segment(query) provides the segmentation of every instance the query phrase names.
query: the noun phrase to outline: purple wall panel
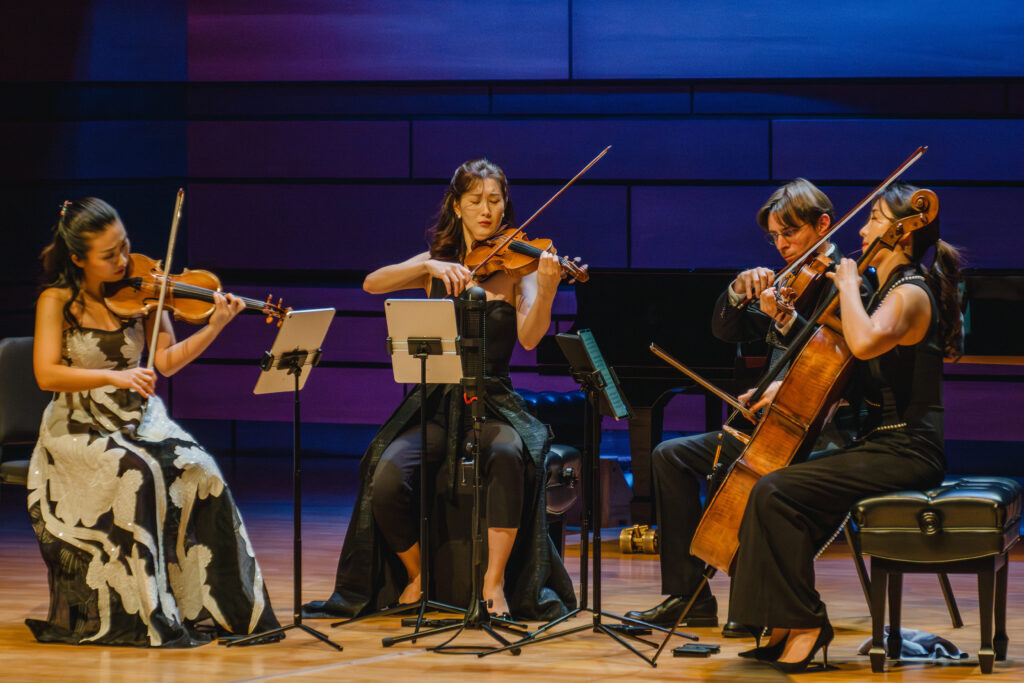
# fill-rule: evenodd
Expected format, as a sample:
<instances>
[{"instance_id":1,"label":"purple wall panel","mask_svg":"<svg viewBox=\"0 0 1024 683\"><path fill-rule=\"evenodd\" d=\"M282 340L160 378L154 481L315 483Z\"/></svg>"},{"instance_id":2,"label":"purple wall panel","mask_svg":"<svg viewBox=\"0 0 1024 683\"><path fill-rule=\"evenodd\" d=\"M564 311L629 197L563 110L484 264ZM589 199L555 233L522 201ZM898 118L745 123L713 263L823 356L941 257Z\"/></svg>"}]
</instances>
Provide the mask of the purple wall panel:
<instances>
[{"instance_id":1,"label":"purple wall panel","mask_svg":"<svg viewBox=\"0 0 1024 683\"><path fill-rule=\"evenodd\" d=\"M793 83L726 85L700 83L694 86L694 112L698 114L880 114L933 115L937 111L960 116L1004 113L1005 87L996 83L918 84L889 84L883 83L857 84L817 83L813 84Z\"/></svg>"},{"instance_id":2,"label":"purple wall panel","mask_svg":"<svg viewBox=\"0 0 1024 683\"><path fill-rule=\"evenodd\" d=\"M498 86L494 88L492 113L498 115L521 114L594 114L606 116L613 115L686 115L691 113L691 86L657 86L551 85L534 84L529 86Z\"/></svg>"},{"instance_id":3,"label":"purple wall panel","mask_svg":"<svg viewBox=\"0 0 1024 683\"><path fill-rule=\"evenodd\" d=\"M700 432L705 431L705 397L701 394L676 394L665 407L663 429L677 431Z\"/></svg>"},{"instance_id":4,"label":"purple wall panel","mask_svg":"<svg viewBox=\"0 0 1024 683\"><path fill-rule=\"evenodd\" d=\"M408 177L408 123L395 121L207 121L188 123L188 170L191 177L299 177L350 178Z\"/></svg>"},{"instance_id":5,"label":"purple wall panel","mask_svg":"<svg viewBox=\"0 0 1024 683\"><path fill-rule=\"evenodd\" d=\"M188 74L191 81L251 81L553 79L568 78L568 12L565 3L542 0L494 0L484 4L473 0L448 0L426 3L409 0L353 0L343 3L321 0L265 0L255 3L239 3L228 0L190 0L188 18Z\"/></svg>"},{"instance_id":6,"label":"purple wall panel","mask_svg":"<svg viewBox=\"0 0 1024 683\"><path fill-rule=\"evenodd\" d=\"M369 270L407 258L426 249L425 231L443 193L442 188L423 186L298 185L194 185L190 186L188 234L189 263L211 268L278 269L338 269Z\"/></svg>"},{"instance_id":7,"label":"purple wall panel","mask_svg":"<svg viewBox=\"0 0 1024 683\"><path fill-rule=\"evenodd\" d=\"M1024 264L1024 234L1016 217L1024 214L1024 188L941 188L937 190L940 202L940 228L943 239L962 248L969 268L1021 268Z\"/></svg>"},{"instance_id":8,"label":"purple wall panel","mask_svg":"<svg viewBox=\"0 0 1024 683\"><path fill-rule=\"evenodd\" d=\"M256 396L252 392L260 371L255 367L206 365L191 365L173 377L173 417L180 419L189 418L288 421L292 419L292 395L287 393ZM361 424L379 424L384 422L402 399L402 387L394 382L391 370L335 368L318 368L310 377L302 393L302 420L310 422Z\"/></svg>"},{"instance_id":9,"label":"purple wall panel","mask_svg":"<svg viewBox=\"0 0 1024 683\"><path fill-rule=\"evenodd\" d=\"M739 268L757 264L774 264L781 260L777 251L766 243L756 222L756 213L771 193L771 187L634 187L632 191L632 266L636 268Z\"/></svg>"},{"instance_id":10,"label":"purple wall panel","mask_svg":"<svg viewBox=\"0 0 1024 683\"><path fill-rule=\"evenodd\" d=\"M1005 217L1024 214L1024 188L990 188L936 187L940 202L940 224L943 239L963 249L968 268L1020 268L1022 262L1020 254L1024 247L1024 237L1015 221ZM823 185L822 188L835 203L837 218L850 209L874 187L839 187ZM858 232L867 220L868 210L864 209L836 235L835 241L846 254L860 248L861 243ZM927 154L918 164L926 164Z\"/></svg>"},{"instance_id":11,"label":"purple wall panel","mask_svg":"<svg viewBox=\"0 0 1024 683\"><path fill-rule=\"evenodd\" d=\"M1011 415L1007 408L1024 405L1024 383L994 382L958 382L944 382L945 426L945 439L952 439L992 441L1024 441L1024 422Z\"/></svg>"},{"instance_id":12,"label":"purple wall panel","mask_svg":"<svg viewBox=\"0 0 1024 683\"><path fill-rule=\"evenodd\" d=\"M627 268L627 199L625 187L573 186L526 228L528 237L551 239L560 254L572 257L578 256L593 268ZM559 186L516 186L513 176L511 193L515 203L517 222L522 223L557 191ZM610 156L598 163L606 162Z\"/></svg>"},{"instance_id":13,"label":"purple wall panel","mask_svg":"<svg viewBox=\"0 0 1024 683\"><path fill-rule=\"evenodd\" d=\"M909 181L946 180L1024 180L1024 120L784 120L772 122L772 160L774 177L782 179L801 175L812 178L863 179L880 181L920 145L929 145L929 151L904 177Z\"/></svg>"},{"instance_id":14,"label":"purple wall panel","mask_svg":"<svg viewBox=\"0 0 1024 683\"><path fill-rule=\"evenodd\" d=\"M721 0L717 2L679 2L660 0L638 3L615 0L591 0L573 3L573 77L582 79L681 78L733 78L928 77L1017 76L1024 72L1024 51L1019 50L1024 32L1024 14L1015 0L995 0L985 3L936 2L923 0L897 3L823 2L816 0L790 0L783 11L774 0ZM912 26L913 40L907 37Z\"/></svg>"},{"instance_id":15,"label":"purple wall panel","mask_svg":"<svg viewBox=\"0 0 1024 683\"><path fill-rule=\"evenodd\" d=\"M0 157L0 177L17 179L58 178L64 179L181 177L185 172L185 124L181 122L153 121L81 121L62 123L0 122L0 136L4 141L4 152Z\"/></svg>"},{"instance_id":16,"label":"purple wall panel","mask_svg":"<svg viewBox=\"0 0 1024 683\"><path fill-rule=\"evenodd\" d=\"M284 305L296 308L317 308L332 307L343 313L347 311L376 312L383 314L383 296L367 294L357 285L339 285L337 286L311 287L276 287L272 288L256 286L225 287L227 290L239 295L261 300L265 300L268 294L272 294L275 301L280 297L284 299Z\"/></svg>"},{"instance_id":17,"label":"purple wall panel","mask_svg":"<svg viewBox=\"0 0 1024 683\"><path fill-rule=\"evenodd\" d=\"M413 177L449 179L453 169L468 159L485 155L500 165L510 178L534 178L569 179L590 159L608 145L615 145L609 154L587 173L586 179L718 179L725 180L768 178L768 122L744 120L691 120L669 121L605 120L561 121L546 120L504 121L417 121L413 123Z\"/></svg>"},{"instance_id":18,"label":"purple wall panel","mask_svg":"<svg viewBox=\"0 0 1024 683\"><path fill-rule=\"evenodd\" d=\"M386 326L384 318L340 317L335 318L322 345L324 361L368 362L390 362L385 350ZM272 346L277 330L276 326L266 324L261 317L254 315L245 315L234 320L209 347L203 354L204 358L257 360Z\"/></svg>"}]
</instances>

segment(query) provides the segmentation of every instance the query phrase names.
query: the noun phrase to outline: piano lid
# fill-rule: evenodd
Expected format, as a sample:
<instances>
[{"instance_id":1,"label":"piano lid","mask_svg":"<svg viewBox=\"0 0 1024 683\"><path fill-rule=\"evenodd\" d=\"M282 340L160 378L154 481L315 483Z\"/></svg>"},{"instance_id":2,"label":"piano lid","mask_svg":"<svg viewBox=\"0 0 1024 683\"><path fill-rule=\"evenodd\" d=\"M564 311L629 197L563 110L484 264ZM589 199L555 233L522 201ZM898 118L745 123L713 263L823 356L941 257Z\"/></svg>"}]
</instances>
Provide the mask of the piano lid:
<instances>
[{"instance_id":1,"label":"piano lid","mask_svg":"<svg viewBox=\"0 0 1024 683\"><path fill-rule=\"evenodd\" d=\"M717 298L735 276L735 272L701 271L593 270L590 281L576 287L577 313L571 331L590 328L606 361L621 376L679 377L682 384L689 381L648 350L653 341L689 366L711 372L713 377L732 372L736 345L717 340L711 333L711 317ZM538 364L565 366L565 360L552 337L546 337L538 347Z\"/></svg>"}]
</instances>

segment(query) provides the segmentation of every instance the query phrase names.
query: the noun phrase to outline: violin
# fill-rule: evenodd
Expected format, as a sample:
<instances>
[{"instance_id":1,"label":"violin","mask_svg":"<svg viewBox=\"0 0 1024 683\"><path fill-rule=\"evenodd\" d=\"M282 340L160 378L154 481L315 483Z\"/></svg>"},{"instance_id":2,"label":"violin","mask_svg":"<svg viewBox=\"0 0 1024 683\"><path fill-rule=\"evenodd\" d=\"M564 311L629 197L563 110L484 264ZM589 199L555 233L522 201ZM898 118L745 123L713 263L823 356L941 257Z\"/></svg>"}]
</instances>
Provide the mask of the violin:
<instances>
[{"instance_id":1,"label":"violin","mask_svg":"<svg viewBox=\"0 0 1024 683\"><path fill-rule=\"evenodd\" d=\"M482 282L494 273L500 271L517 278L530 274L538 269L540 256L545 252L557 254L550 239L539 238L530 240L521 230L506 228L488 239L477 243L464 259L464 265L471 270L476 280ZM589 274L586 268L565 257L559 256L558 261L564 276L569 277L579 282L589 281Z\"/></svg>"},{"instance_id":2,"label":"violin","mask_svg":"<svg viewBox=\"0 0 1024 683\"><path fill-rule=\"evenodd\" d=\"M604 149L528 218L518 229L505 228L487 240L474 246L464 261L464 265L471 270L471 277L481 281L500 270L514 277L520 277L536 271L539 266L539 258L544 251L555 253L551 240L545 239L528 240L523 230L531 222L612 149L610 145ZM590 278L585 266L579 266L569 259L559 257L559 263L563 273L580 282L585 282Z\"/></svg>"},{"instance_id":3,"label":"violin","mask_svg":"<svg viewBox=\"0 0 1024 683\"><path fill-rule=\"evenodd\" d=\"M185 269L178 275L165 276L160 262L142 254L131 253L124 279L104 285L104 302L113 313L122 318L146 317L157 308L161 283L167 282L164 307L173 311L175 319L195 324L202 324L208 321L215 309L213 293L222 291L221 282L215 274L206 270L193 270ZM290 308L283 308L281 298L276 305L269 294L266 301L242 297L237 297L245 303L246 310L253 310L265 315L268 324L276 320L279 327Z\"/></svg>"},{"instance_id":4,"label":"violin","mask_svg":"<svg viewBox=\"0 0 1024 683\"><path fill-rule=\"evenodd\" d=\"M823 254L817 253L810 259L801 259L796 268L783 275L778 281L778 293L776 301L780 309L790 312L806 310L809 305L817 301L822 287L828 279L824 276L834 265L833 259Z\"/></svg>"}]
</instances>

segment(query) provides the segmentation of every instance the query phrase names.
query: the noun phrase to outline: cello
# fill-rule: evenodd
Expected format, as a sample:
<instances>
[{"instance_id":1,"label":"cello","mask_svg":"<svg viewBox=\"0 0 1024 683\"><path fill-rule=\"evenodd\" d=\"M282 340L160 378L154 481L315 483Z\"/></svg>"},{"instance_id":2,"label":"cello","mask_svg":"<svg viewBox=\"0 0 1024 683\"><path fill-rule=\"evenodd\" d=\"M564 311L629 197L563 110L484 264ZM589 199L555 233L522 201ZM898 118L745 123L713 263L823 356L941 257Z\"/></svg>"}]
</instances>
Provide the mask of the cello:
<instances>
[{"instance_id":1,"label":"cello","mask_svg":"<svg viewBox=\"0 0 1024 683\"><path fill-rule=\"evenodd\" d=\"M757 387L751 401L756 401L781 368L793 357L793 361L775 397L746 443L740 457L736 459L706 508L691 544L691 554L703 560L712 568L730 573L738 548L738 532L750 493L760 477L800 460L808 454L816 436L838 402L852 369L853 356L845 342L838 313L838 292L833 290L785 354ZM915 192L910 202L919 213L895 221L884 234L872 243L858 261L858 272L862 274L878 260L885 250L891 251L904 236L933 222L938 214L938 198L932 190L923 189Z\"/></svg>"}]
</instances>

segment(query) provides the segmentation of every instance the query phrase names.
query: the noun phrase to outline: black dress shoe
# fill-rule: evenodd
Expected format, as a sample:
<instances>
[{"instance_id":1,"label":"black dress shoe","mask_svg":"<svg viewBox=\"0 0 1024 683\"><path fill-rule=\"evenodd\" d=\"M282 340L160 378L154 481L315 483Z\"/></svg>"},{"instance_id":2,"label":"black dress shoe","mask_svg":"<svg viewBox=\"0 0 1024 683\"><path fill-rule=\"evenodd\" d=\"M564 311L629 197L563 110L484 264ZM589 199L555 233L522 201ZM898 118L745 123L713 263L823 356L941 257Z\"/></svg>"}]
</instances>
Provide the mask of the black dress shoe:
<instances>
[{"instance_id":1,"label":"black dress shoe","mask_svg":"<svg viewBox=\"0 0 1024 683\"><path fill-rule=\"evenodd\" d=\"M738 622L732 621L728 621L722 631L722 636L726 638L751 638L755 637L754 635L748 627Z\"/></svg>"},{"instance_id":2,"label":"black dress shoe","mask_svg":"<svg viewBox=\"0 0 1024 683\"><path fill-rule=\"evenodd\" d=\"M659 626L672 627L689 601L691 596L670 596L660 604L646 611L632 611L625 613L626 617ZM678 626L695 627L714 627L718 626L717 611L717 600L710 594L707 598L700 598L694 603L686 617L680 622Z\"/></svg>"}]
</instances>

